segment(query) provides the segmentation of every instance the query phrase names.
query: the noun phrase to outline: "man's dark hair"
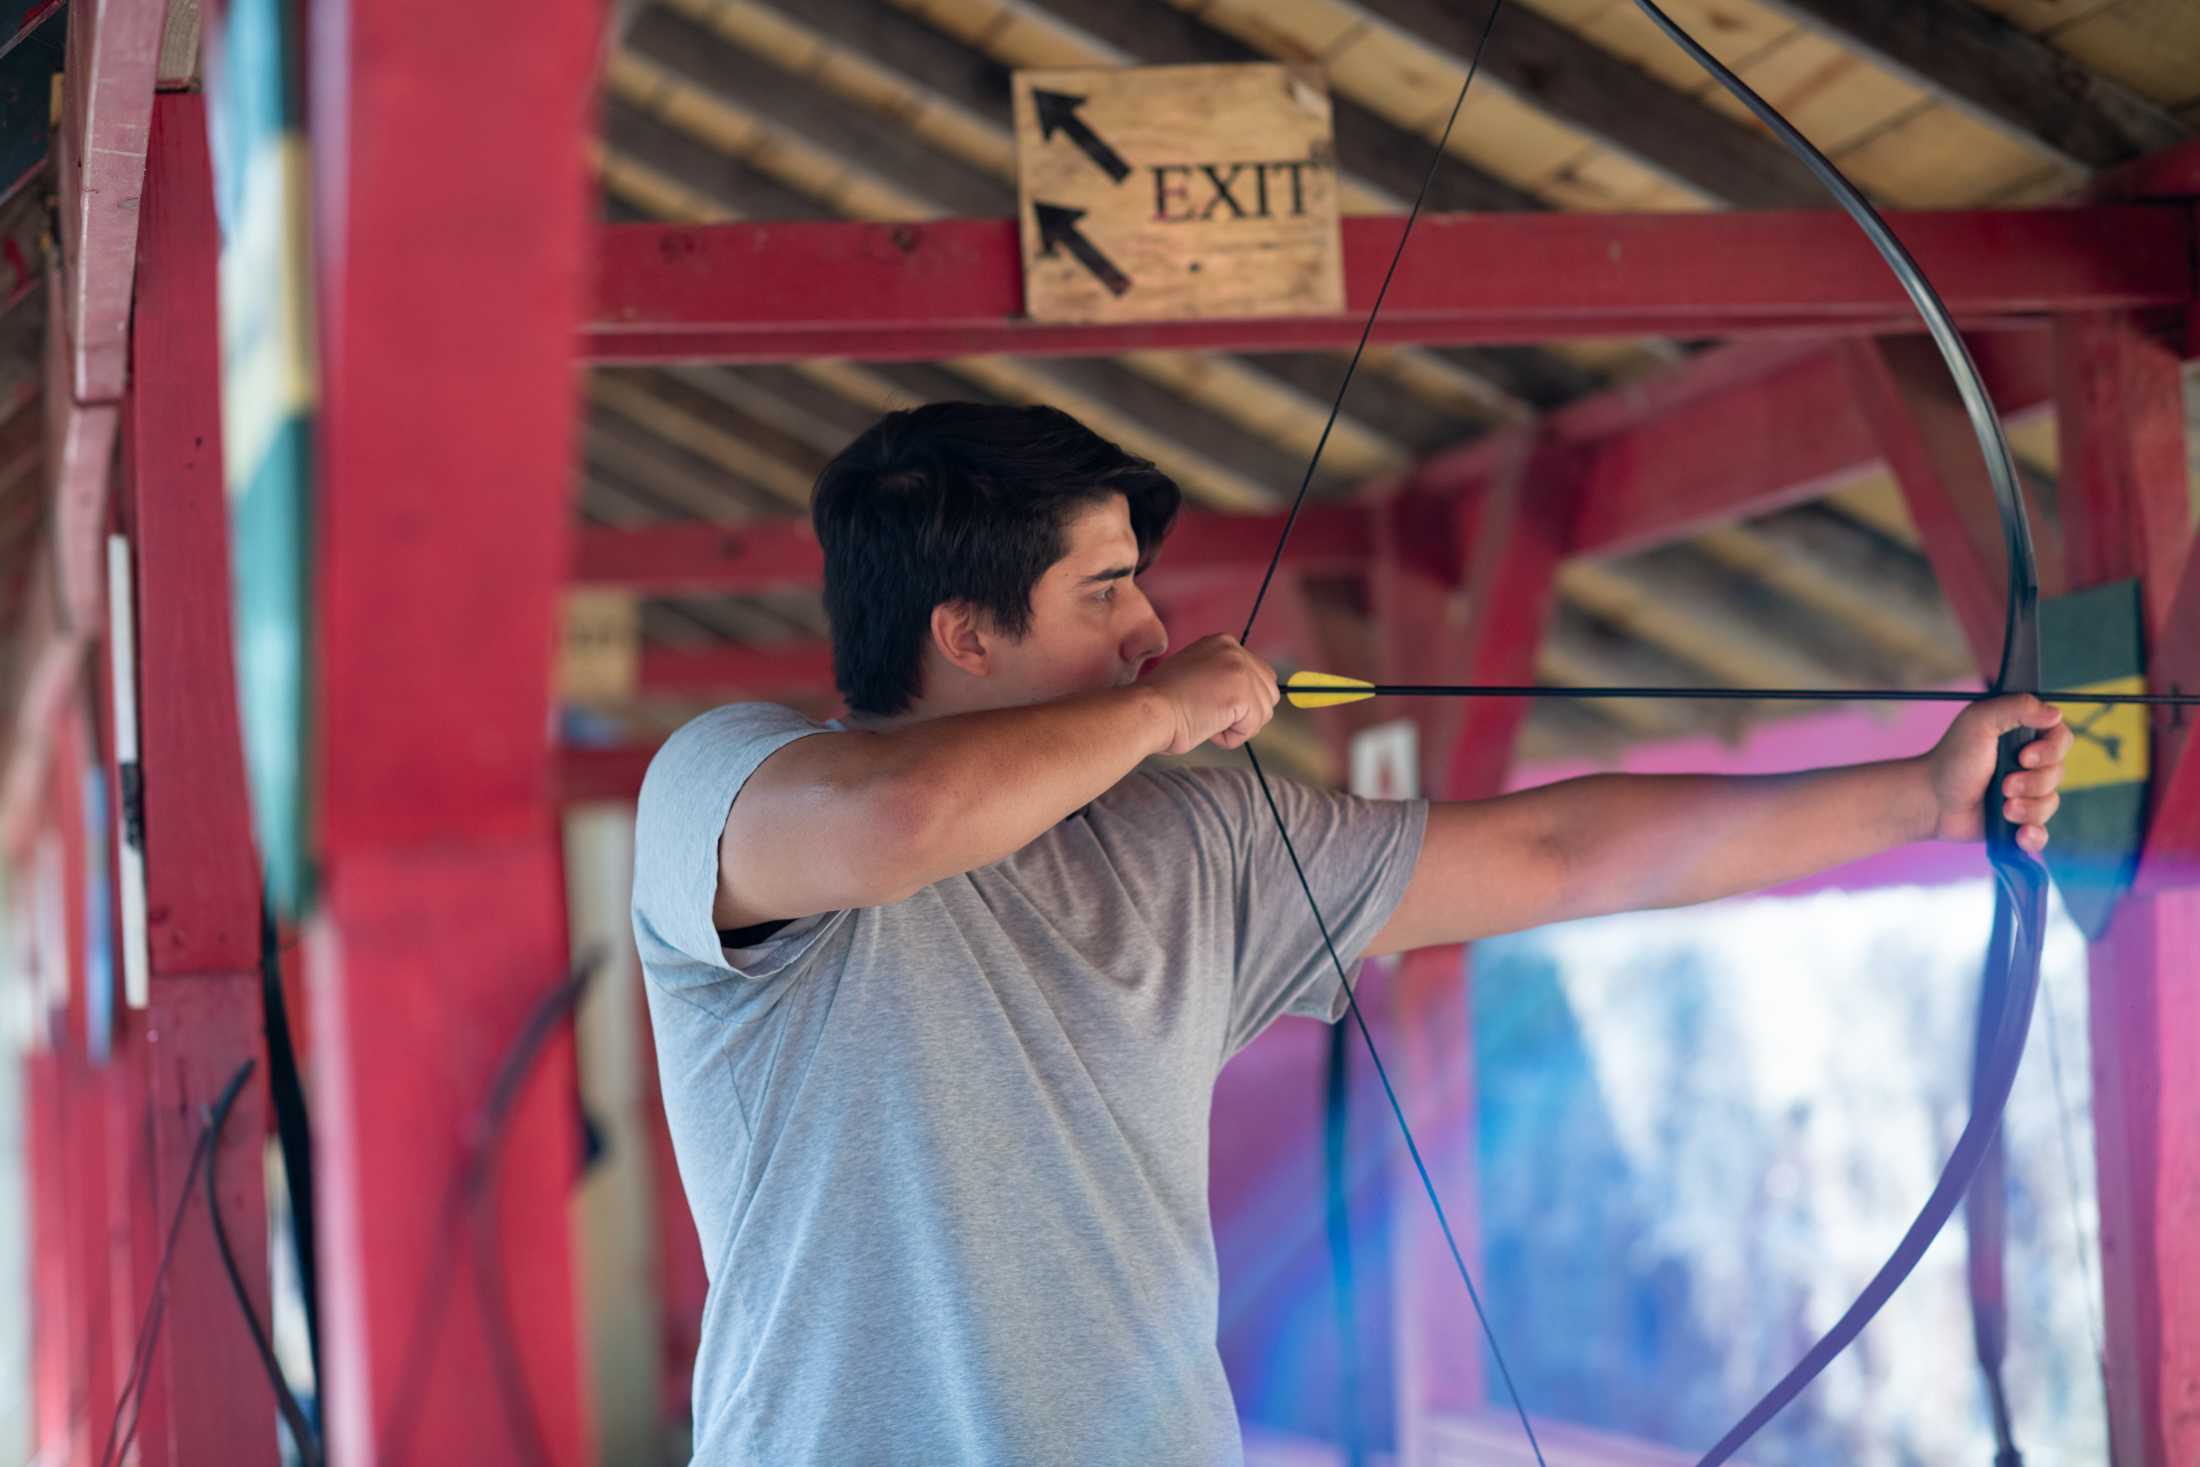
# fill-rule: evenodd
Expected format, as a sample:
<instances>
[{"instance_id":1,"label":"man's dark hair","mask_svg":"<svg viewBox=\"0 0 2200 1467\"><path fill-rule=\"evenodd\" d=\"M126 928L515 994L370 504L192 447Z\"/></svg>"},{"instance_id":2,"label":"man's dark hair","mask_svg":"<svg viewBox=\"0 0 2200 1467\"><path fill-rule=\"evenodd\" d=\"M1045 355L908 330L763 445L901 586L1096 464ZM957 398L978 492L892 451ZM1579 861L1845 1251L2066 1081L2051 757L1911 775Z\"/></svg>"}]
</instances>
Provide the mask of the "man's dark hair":
<instances>
[{"instance_id":1,"label":"man's dark hair","mask_svg":"<svg viewBox=\"0 0 2200 1467\"><path fill-rule=\"evenodd\" d=\"M1058 409L945 402L890 413L855 439L825 467L815 486L811 518L824 553L824 595L832 633L836 683L851 713L885 717L905 711L919 693L923 652L934 607L951 600L969 603L1009 637L1022 637L1030 628L1032 591L1045 572L1066 554L1066 524L1076 512L1120 493L1126 500L1143 570L1172 524L1181 497L1177 484L1148 461L1131 455Z\"/></svg>"}]
</instances>

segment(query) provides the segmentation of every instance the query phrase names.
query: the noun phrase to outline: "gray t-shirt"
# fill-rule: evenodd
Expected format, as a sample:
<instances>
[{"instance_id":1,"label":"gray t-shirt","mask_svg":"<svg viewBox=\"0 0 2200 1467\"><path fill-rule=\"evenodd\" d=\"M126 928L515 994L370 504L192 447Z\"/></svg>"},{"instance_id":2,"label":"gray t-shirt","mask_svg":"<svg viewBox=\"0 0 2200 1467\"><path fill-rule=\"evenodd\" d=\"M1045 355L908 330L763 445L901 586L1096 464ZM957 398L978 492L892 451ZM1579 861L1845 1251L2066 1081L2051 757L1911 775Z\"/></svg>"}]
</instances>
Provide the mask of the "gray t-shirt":
<instances>
[{"instance_id":1,"label":"gray t-shirt","mask_svg":"<svg viewBox=\"0 0 2200 1467\"><path fill-rule=\"evenodd\" d=\"M724 948L712 920L720 837L732 799L767 755L823 727L784 707L753 703L721 707L682 726L652 760L639 798L632 916L649 995L669 1125L710 1281L693 1381L697 1464L826 1464L1229 1464L1242 1460L1238 1426L1217 1346L1217 1269L1208 1205L1208 1126L1219 1067L1282 1013L1335 1019L1344 999L1251 773L1193 768L1139 771L1005 860L932 885L898 904L805 917L747 948ZM1421 802L1370 802L1274 780L1277 798L1339 949L1349 963L1389 918L1416 864L1427 814ZM835 851L797 846L752 859L830 863Z\"/></svg>"}]
</instances>

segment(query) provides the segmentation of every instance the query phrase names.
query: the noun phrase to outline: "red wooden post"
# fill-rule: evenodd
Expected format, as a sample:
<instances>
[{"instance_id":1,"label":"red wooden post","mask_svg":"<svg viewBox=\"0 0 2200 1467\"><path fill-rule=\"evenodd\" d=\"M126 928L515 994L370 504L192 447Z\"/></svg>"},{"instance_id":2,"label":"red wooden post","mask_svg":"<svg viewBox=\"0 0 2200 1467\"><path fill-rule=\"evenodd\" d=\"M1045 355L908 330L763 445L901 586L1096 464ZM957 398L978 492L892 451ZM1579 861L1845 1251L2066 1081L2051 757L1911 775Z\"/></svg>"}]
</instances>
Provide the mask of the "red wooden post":
<instances>
[{"instance_id":1,"label":"red wooden post","mask_svg":"<svg viewBox=\"0 0 2200 1467\"><path fill-rule=\"evenodd\" d=\"M2191 539L2181 374L2178 355L2127 315L2085 314L2060 318L2055 328L2058 360L2057 400L2066 502L2065 552L2069 584L2078 589L2128 577L2140 579L2147 646L2158 646L2170 631L2164 620Z\"/></svg>"},{"instance_id":2,"label":"red wooden post","mask_svg":"<svg viewBox=\"0 0 2200 1467\"><path fill-rule=\"evenodd\" d=\"M493 1183L484 1200L454 1216L450 1201L492 1084L532 1009L564 979L567 956L547 728L560 591L570 565L575 341L585 300L593 202L584 148L603 14L587 0L388 5L322 0L310 16L313 160L320 212L321 391L316 729L324 902L309 935L331 1459L360 1467L437 1462L574 1466L589 1440L576 1341L568 1209L578 1154L567 1031L541 1056L497 1136Z\"/></svg>"},{"instance_id":3,"label":"red wooden post","mask_svg":"<svg viewBox=\"0 0 2200 1467\"><path fill-rule=\"evenodd\" d=\"M82 699L70 696L57 711L40 794L38 841L51 844L37 858L51 867L37 873L39 901L59 900L55 909L38 913L41 923L57 919L43 934L41 960L65 1001L52 1030L58 1148L54 1195L38 1201L62 1219L55 1260L60 1277L52 1348L62 1356L60 1393L62 1460L71 1464L94 1464L103 1445L117 1378L108 1346L111 1323L106 1136L103 1073L90 1061L86 937L88 853L83 816L86 735Z\"/></svg>"},{"instance_id":4,"label":"red wooden post","mask_svg":"<svg viewBox=\"0 0 2200 1467\"><path fill-rule=\"evenodd\" d=\"M2157 722L2156 777L2148 842L2136 886L2141 892L2200 883L2200 760L2188 756L2200 743L2193 739L2194 720ZM2162 637L2151 650L2149 672L2152 684L2165 690L2200 691L2200 638L2188 634ZM2162 623L2165 628L2200 628L2200 536L2196 536L2186 553L2185 563Z\"/></svg>"},{"instance_id":5,"label":"red wooden post","mask_svg":"<svg viewBox=\"0 0 2200 1467\"><path fill-rule=\"evenodd\" d=\"M181 1204L184 1221L169 1268L162 1341L151 1362L139 1433L146 1463L269 1464L277 1459L273 1394L220 1259L203 1200L183 1190L207 1110L245 1059L260 1067L232 1106L212 1165L224 1223L256 1317L268 1327L267 1212L262 1154L267 1127L258 974L258 887L232 680L226 499L222 479L216 224L202 98L194 93L161 93L154 105L141 231L127 407L124 506L133 546L150 987L147 1011L130 1015L118 1058L118 1111L131 1125L116 1212L126 1220L131 1330L150 1295L168 1220Z\"/></svg>"},{"instance_id":6,"label":"red wooden post","mask_svg":"<svg viewBox=\"0 0 2200 1467\"><path fill-rule=\"evenodd\" d=\"M2200 1031L2200 872L2162 872L2157 864L2146 888L2125 897L2106 936L2091 946L2090 992L2110 1431L2115 1460L2139 1467L2170 1467L2200 1458L2200 1226L2200 1082L2191 1060ZM2134 577L2140 579L2154 681L2164 683L2192 676L2193 625L2172 620L2180 574L2192 554L2178 361L2124 317L2085 317L2057 327L2064 516L2072 585L2077 588ZM2156 785L2157 816L2172 793L2189 790L2192 741L2179 748L2166 718Z\"/></svg>"},{"instance_id":7,"label":"red wooden post","mask_svg":"<svg viewBox=\"0 0 2200 1467\"><path fill-rule=\"evenodd\" d=\"M1529 682L1568 536L1576 481L1574 456L1527 437L1487 490L1450 505L1463 577L1457 587L1408 571L1394 545L1379 545L1374 589L1385 679L1401 681ZM1410 952L1400 964L1384 1004L1405 1109L1470 1269L1480 1260L1468 948L1453 945ZM1400 1449L1406 1463L1429 1460L1428 1418L1473 1414L1490 1406L1480 1326L1459 1294L1451 1258L1416 1174L1402 1166L1396 1201L1396 1360ZM1440 799L1484 799L1502 790L1526 704L1434 699L1417 706L1425 795ZM1382 519L1381 542L1410 527L1412 506L1398 503ZM1510 1322L1492 1319L1501 1341Z\"/></svg>"}]
</instances>

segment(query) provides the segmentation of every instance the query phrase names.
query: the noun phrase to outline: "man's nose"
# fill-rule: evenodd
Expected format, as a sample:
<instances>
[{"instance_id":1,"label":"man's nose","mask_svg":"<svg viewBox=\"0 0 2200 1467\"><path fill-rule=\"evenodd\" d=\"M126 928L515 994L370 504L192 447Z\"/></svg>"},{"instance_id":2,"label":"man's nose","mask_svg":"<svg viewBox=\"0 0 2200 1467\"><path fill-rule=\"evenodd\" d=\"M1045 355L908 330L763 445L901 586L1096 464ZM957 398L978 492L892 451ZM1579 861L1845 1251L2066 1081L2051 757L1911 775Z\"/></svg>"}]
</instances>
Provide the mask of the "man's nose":
<instances>
[{"instance_id":1,"label":"man's nose","mask_svg":"<svg viewBox=\"0 0 2200 1467\"><path fill-rule=\"evenodd\" d=\"M1164 655L1168 649L1169 641L1165 627L1150 603L1142 598L1143 614L1123 643L1124 661L1135 666Z\"/></svg>"}]
</instances>

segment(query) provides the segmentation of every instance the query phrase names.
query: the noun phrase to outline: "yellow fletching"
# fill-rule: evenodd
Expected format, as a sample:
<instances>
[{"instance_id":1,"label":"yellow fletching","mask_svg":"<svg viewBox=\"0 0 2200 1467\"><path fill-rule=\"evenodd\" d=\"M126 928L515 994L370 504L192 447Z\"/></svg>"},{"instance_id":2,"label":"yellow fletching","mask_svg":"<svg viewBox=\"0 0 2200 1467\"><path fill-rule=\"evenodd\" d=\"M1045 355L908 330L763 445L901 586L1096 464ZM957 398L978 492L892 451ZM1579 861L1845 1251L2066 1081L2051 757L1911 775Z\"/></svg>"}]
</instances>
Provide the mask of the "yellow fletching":
<instances>
[{"instance_id":1,"label":"yellow fletching","mask_svg":"<svg viewBox=\"0 0 2200 1467\"><path fill-rule=\"evenodd\" d=\"M1296 673L1282 688L1292 706L1303 709L1316 709L1345 705L1373 697L1373 684L1363 680L1331 674L1303 671Z\"/></svg>"}]
</instances>

